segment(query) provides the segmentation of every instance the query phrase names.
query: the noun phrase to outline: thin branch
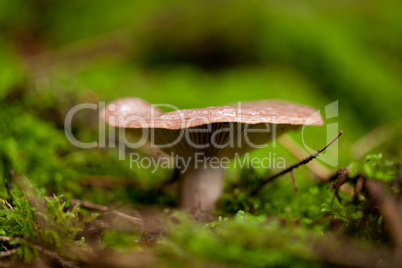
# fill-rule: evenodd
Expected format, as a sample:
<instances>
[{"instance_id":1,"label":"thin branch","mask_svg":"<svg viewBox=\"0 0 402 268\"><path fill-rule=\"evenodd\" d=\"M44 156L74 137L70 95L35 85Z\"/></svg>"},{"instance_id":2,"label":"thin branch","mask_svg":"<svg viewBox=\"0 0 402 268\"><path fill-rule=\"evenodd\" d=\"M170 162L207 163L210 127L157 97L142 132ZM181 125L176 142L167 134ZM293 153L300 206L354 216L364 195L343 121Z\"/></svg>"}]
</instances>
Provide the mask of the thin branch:
<instances>
[{"instance_id":1,"label":"thin branch","mask_svg":"<svg viewBox=\"0 0 402 268\"><path fill-rule=\"evenodd\" d=\"M12 212L16 212L15 211L12 206L7 200L0 198L0 200L2 200L4 204L8 206Z\"/></svg>"},{"instance_id":2,"label":"thin branch","mask_svg":"<svg viewBox=\"0 0 402 268\"><path fill-rule=\"evenodd\" d=\"M393 121L380 126L371 131L365 135L357 141L351 146L351 152L355 158L360 158L375 148L380 146L388 141L396 138L402 134L401 130L402 128L402 119L397 121Z\"/></svg>"},{"instance_id":3,"label":"thin branch","mask_svg":"<svg viewBox=\"0 0 402 268\"><path fill-rule=\"evenodd\" d=\"M108 207L86 201L82 201L77 199L72 199L70 202L72 206L74 206L78 203L80 207L85 208L91 210L102 212L104 213L109 212L117 217L128 220L137 225L142 225L144 221L140 218L132 216L116 210L111 209Z\"/></svg>"},{"instance_id":4,"label":"thin branch","mask_svg":"<svg viewBox=\"0 0 402 268\"><path fill-rule=\"evenodd\" d=\"M85 208L91 210L99 211L101 212L105 212L109 211L109 208L106 206L101 205L93 203L87 201L83 201L76 199L71 199L70 204L71 202L71 206L74 206L78 204L80 207Z\"/></svg>"},{"instance_id":5,"label":"thin branch","mask_svg":"<svg viewBox=\"0 0 402 268\"><path fill-rule=\"evenodd\" d=\"M281 135L278 139L279 143L288 151L296 157L299 161L309 156L309 153L299 144L291 138L288 134L283 134L285 135ZM328 177L331 175L331 171L329 169L319 162L314 161L307 164L306 163L306 167L310 169L312 173L316 175L318 180L323 181L327 181Z\"/></svg>"},{"instance_id":6,"label":"thin branch","mask_svg":"<svg viewBox=\"0 0 402 268\"><path fill-rule=\"evenodd\" d=\"M62 267L73 268L77 268L80 266L74 262L63 258L56 252L48 250L40 246L36 245L35 244L35 249L53 259L57 261L58 261L61 266Z\"/></svg>"},{"instance_id":7,"label":"thin branch","mask_svg":"<svg viewBox=\"0 0 402 268\"><path fill-rule=\"evenodd\" d=\"M0 258L7 257L12 255L16 253L17 251L17 249L11 249L9 250L0 252Z\"/></svg>"},{"instance_id":8,"label":"thin branch","mask_svg":"<svg viewBox=\"0 0 402 268\"><path fill-rule=\"evenodd\" d=\"M19 238L11 237L7 236L0 236L0 241L2 242L6 242L13 241L22 240Z\"/></svg>"},{"instance_id":9,"label":"thin branch","mask_svg":"<svg viewBox=\"0 0 402 268\"><path fill-rule=\"evenodd\" d=\"M360 177L355 178L355 192L354 199L357 199L359 194L363 191L366 193L372 204L377 209L379 214L381 214L386 225L390 237L393 241L394 245L392 263L397 264L402 263L402 232L400 227L402 226L402 213L397 199L387 191L385 184L368 178ZM344 184L352 180L349 176L347 168L340 168L331 179L332 183L329 187L330 191L335 191L335 195L341 204L342 203L338 194L339 188ZM400 267L397 265L384 265L384 267Z\"/></svg>"},{"instance_id":10,"label":"thin branch","mask_svg":"<svg viewBox=\"0 0 402 268\"><path fill-rule=\"evenodd\" d=\"M126 214L116 210L111 210L111 213L116 216L127 220L132 222L133 223L137 225L141 225L143 224L143 220L137 217L134 217L130 215Z\"/></svg>"},{"instance_id":11,"label":"thin branch","mask_svg":"<svg viewBox=\"0 0 402 268\"><path fill-rule=\"evenodd\" d=\"M390 234L390 236L394 243L395 249L395 261L402 261L402 233L401 229L402 223L402 214L397 201L392 195L387 194L383 186L380 182L372 180L366 180L364 186L368 192L369 196L376 206L382 215L387 226Z\"/></svg>"},{"instance_id":12,"label":"thin branch","mask_svg":"<svg viewBox=\"0 0 402 268\"><path fill-rule=\"evenodd\" d=\"M306 158L291 166L278 173L271 176L261 182L250 194L250 196L254 196L258 194L261 189L268 183L285 174L302 165L306 164L316 158L331 145L343 134L343 131L341 130L335 139L333 139L330 143L320 150Z\"/></svg>"},{"instance_id":13,"label":"thin branch","mask_svg":"<svg viewBox=\"0 0 402 268\"><path fill-rule=\"evenodd\" d=\"M297 191L297 186L296 185L294 176L293 171L290 171L289 173L290 175L292 184L295 191L296 193Z\"/></svg>"}]
</instances>

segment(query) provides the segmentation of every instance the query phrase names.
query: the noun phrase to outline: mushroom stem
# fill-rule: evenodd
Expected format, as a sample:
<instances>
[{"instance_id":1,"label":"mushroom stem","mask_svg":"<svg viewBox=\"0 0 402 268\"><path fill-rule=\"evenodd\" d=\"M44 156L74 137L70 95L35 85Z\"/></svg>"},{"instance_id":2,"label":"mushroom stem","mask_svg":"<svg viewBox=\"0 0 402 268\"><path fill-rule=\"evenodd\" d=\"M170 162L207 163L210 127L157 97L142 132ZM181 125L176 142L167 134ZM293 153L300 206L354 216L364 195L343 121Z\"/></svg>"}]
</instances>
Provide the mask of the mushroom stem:
<instances>
[{"instance_id":1,"label":"mushroom stem","mask_svg":"<svg viewBox=\"0 0 402 268\"><path fill-rule=\"evenodd\" d=\"M186 170L181 176L180 187L180 208L187 210L214 210L217 201L221 195L223 186L224 171L224 167L213 167L207 163L206 164L202 164L197 167L193 165Z\"/></svg>"}]
</instances>

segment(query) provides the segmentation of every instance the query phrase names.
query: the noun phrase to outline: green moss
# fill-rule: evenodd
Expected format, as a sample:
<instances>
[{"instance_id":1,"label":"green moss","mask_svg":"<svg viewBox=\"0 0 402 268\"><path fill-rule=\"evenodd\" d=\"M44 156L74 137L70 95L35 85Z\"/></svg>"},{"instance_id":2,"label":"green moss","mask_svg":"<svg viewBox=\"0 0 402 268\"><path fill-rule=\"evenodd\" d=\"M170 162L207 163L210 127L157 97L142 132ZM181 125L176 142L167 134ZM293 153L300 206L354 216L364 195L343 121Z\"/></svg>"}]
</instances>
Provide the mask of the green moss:
<instances>
[{"instance_id":1,"label":"green moss","mask_svg":"<svg viewBox=\"0 0 402 268\"><path fill-rule=\"evenodd\" d=\"M70 210L66 210L66 202L60 201L60 197L55 197L51 199L46 198L45 200L37 199L30 202L35 202L35 207L28 201L28 197L20 192L16 195L13 195L12 209L3 202L1 203L0 217L2 224L0 230L1 235L10 237L15 240L8 242L3 242L3 250L12 247L18 248L15 258L27 262L31 262L37 255L38 247L55 252L63 256L70 254L70 251L79 250L83 251L90 250L82 237L78 237L78 233L83 230L84 225L98 216L97 214L91 214L84 217L78 217L79 208L78 204ZM30 196L31 199L36 197Z\"/></svg>"},{"instance_id":2,"label":"green moss","mask_svg":"<svg viewBox=\"0 0 402 268\"><path fill-rule=\"evenodd\" d=\"M185 217L180 217L181 224L172 226L169 235L169 239L165 240L159 247L160 253L164 256L172 256L178 259L178 263L184 265L194 258L198 260L198 265L217 265L224 263L236 267L298 266L311 265L314 267L320 267L320 263L315 261L312 252L312 247L306 246L305 241L311 242L320 235L312 231L308 231L291 224L284 226L279 222L275 220L270 220L263 216L255 216L239 211L233 219L220 220L203 226L191 221Z\"/></svg>"},{"instance_id":3,"label":"green moss","mask_svg":"<svg viewBox=\"0 0 402 268\"><path fill-rule=\"evenodd\" d=\"M384 158L382 154L374 154L370 155L367 155L364 164L356 161L352 162L349 166L349 175L352 177L362 176L368 178L382 181L389 182L394 179L397 175L400 168L398 166L397 162L389 160Z\"/></svg>"}]
</instances>

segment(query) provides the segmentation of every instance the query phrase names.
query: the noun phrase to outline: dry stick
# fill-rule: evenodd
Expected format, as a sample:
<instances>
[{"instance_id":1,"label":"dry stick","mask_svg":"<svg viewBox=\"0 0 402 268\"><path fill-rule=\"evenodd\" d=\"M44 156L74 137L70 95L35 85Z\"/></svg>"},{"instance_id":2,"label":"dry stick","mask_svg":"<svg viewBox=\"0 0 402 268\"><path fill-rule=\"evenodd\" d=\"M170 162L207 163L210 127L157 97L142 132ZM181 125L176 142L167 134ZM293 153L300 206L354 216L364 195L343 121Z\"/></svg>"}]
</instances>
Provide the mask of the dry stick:
<instances>
[{"instance_id":1,"label":"dry stick","mask_svg":"<svg viewBox=\"0 0 402 268\"><path fill-rule=\"evenodd\" d=\"M291 138L288 134L283 134L285 135L281 135L278 139L279 143L288 151L296 157L299 161L309 156L310 154L299 144ZM320 181L327 181L329 176L330 177L332 172L326 167L322 164L314 161L307 164L306 163L306 167L310 169L312 173L314 173Z\"/></svg>"},{"instance_id":2,"label":"dry stick","mask_svg":"<svg viewBox=\"0 0 402 268\"><path fill-rule=\"evenodd\" d=\"M292 169L289 173L290 175L292 184L295 192L297 192L297 187L295 181L294 175Z\"/></svg>"},{"instance_id":3,"label":"dry stick","mask_svg":"<svg viewBox=\"0 0 402 268\"><path fill-rule=\"evenodd\" d=\"M265 185L266 184L283 175L302 165L307 163L318 157L318 156L332 144L343 134L343 131L341 130L335 139L333 139L330 143L320 150L306 158L293 165L278 173L272 176L271 176L260 183L250 194L250 196L254 196L258 194L259 192Z\"/></svg>"},{"instance_id":4,"label":"dry stick","mask_svg":"<svg viewBox=\"0 0 402 268\"><path fill-rule=\"evenodd\" d=\"M98 211L103 213L107 213L108 212L114 215L114 216L122 218L132 222L133 223L137 225L142 225L144 221L140 218L132 216L116 210L110 209L109 207L101 205L86 201L82 201L77 199L71 199L70 202L71 206L74 206L78 204L81 208L84 208L90 210ZM54 197L46 197L49 199L54 199Z\"/></svg>"},{"instance_id":5,"label":"dry stick","mask_svg":"<svg viewBox=\"0 0 402 268\"><path fill-rule=\"evenodd\" d=\"M283 147L288 151L294 155L299 161L303 159L309 155L303 147L296 142L287 134L280 136L278 140ZM316 161L312 161L305 166L310 169L311 172L315 174L320 182L327 182L333 176L333 172L322 164ZM354 188L348 184L343 184L340 188L340 190L346 193L351 196L355 195L354 194Z\"/></svg>"},{"instance_id":6,"label":"dry stick","mask_svg":"<svg viewBox=\"0 0 402 268\"><path fill-rule=\"evenodd\" d=\"M58 253L50 251L41 247L37 245L34 245L35 249L57 260L65 267L73 268L78 267L74 262L66 260L59 256ZM0 258L10 256L16 253L18 249L16 248L0 252ZM19 241L23 241L23 239L19 238L4 236L0 236L0 241L2 242Z\"/></svg>"},{"instance_id":7,"label":"dry stick","mask_svg":"<svg viewBox=\"0 0 402 268\"><path fill-rule=\"evenodd\" d=\"M118 217L128 220L137 225L141 225L143 224L143 220L137 217L132 216L119 211L110 209L109 207L100 205L85 201L77 200L78 199L73 199L70 201L71 205L76 206L74 205L79 204L80 207L105 213L109 212Z\"/></svg>"},{"instance_id":8,"label":"dry stick","mask_svg":"<svg viewBox=\"0 0 402 268\"><path fill-rule=\"evenodd\" d=\"M12 206L7 200L0 198L1 201L3 201L3 203L9 207L12 212L16 212L15 211Z\"/></svg>"},{"instance_id":9,"label":"dry stick","mask_svg":"<svg viewBox=\"0 0 402 268\"><path fill-rule=\"evenodd\" d=\"M105 212L109 211L109 208L106 206L101 205L93 203L87 201L83 201L76 199L71 199L70 203L72 207L78 204L80 207L101 212Z\"/></svg>"},{"instance_id":10,"label":"dry stick","mask_svg":"<svg viewBox=\"0 0 402 268\"><path fill-rule=\"evenodd\" d=\"M0 237L0 241L3 242L16 241L21 240L21 239L17 237L1 236Z\"/></svg>"},{"instance_id":11,"label":"dry stick","mask_svg":"<svg viewBox=\"0 0 402 268\"><path fill-rule=\"evenodd\" d=\"M0 258L7 257L12 255L16 253L17 252L17 248L13 249L10 249L5 251L1 251L0 254ZM20 238L16 238L7 236L0 236L0 242L4 242L17 241L21 240Z\"/></svg>"},{"instance_id":12,"label":"dry stick","mask_svg":"<svg viewBox=\"0 0 402 268\"><path fill-rule=\"evenodd\" d=\"M372 180L366 180L365 187L369 195L378 209L382 215L387 226L392 240L394 241L395 247L395 262L402 262L402 233L401 229L402 223L402 215L400 211L399 205L396 199L392 196L386 193L386 191L380 182Z\"/></svg>"},{"instance_id":13,"label":"dry stick","mask_svg":"<svg viewBox=\"0 0 402 268\"><path fill-rule=\"evenodd\" d=\"M17 251L17 249L11 249L9 250L0 252L0 258L7 257L12 255L16 253Z\"/></svg>"},{"instance_id":14,"label":"dry stick","mask_svg":"<svg viewBox=\"0 0 402 268\"><path fill-rule=\"evenodd\" d=\"M363 157L366 154L373 149L390 140L396 138L401 135L402 123L402 119L397 121L393 121L385 124L376 128L365 135L357 141L351 146L351 151L354 157L357 158Z\"/></svg>"},{"instance_id":15,"label":"dry stick","mask_svg":"<svg viewBox=\"0 0 402 268\"><path fill-rule=\"evenodd\" d=\"M63 258L56 252L51 251L44 248L40 246L36 245L34 245L35 249L40 252L57 261L61 264L61 267L73 268L77 268L79 267L77 263L73 262L74 261L67 260Z\"/></svg>"}]
</instances>

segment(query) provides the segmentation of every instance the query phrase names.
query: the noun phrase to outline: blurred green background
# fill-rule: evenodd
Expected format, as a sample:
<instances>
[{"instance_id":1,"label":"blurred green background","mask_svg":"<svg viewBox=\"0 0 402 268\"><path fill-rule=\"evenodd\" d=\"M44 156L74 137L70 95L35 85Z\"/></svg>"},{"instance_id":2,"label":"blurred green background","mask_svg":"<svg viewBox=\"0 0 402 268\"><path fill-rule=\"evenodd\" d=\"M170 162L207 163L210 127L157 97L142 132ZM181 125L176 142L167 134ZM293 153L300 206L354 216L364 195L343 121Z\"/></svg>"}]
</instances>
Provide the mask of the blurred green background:
<instances>
[{"instance_id":1,"label":"blurred green background","mask_svg":"<svg viewBox=\"0 0 402 268\"><path fill-rule=\"evenodd\" d=\"M357 144L365 152L381 152L390 158L401 158L402 44L402 2L394 0L376 1L250 1L227 0L213 1L106 0L68 1L34 0L0 0L0 154L3 177L7 177L10 169L25 175L46 195L63 194L103 203L116 200L117 196L135 202L174 204L174 198L136 192L136 187L150 189L170 176L170 171L158 171L155 175L146 170L130 170L128 161L119 161L117 151L113 149L99 149L87 150L76 148L67 141L63 129L65 115L74 105L85 102L96 103L130 96L142 98L151 103L168 103L183 109L219 105L241 101L277 98L293 101L320 109L325 118L325 106L339 100L339 117L328 119L325 123L337 123L344 133L339 144L339 166L346 165L354 158L362 158L356 151L356 141L379 126L379 146L373 146L368 142ZM73 133L83 141L97 140L97 112L88 110L77 115L73 122ZM305 131L306 144L317 150L326 144L326 127L313 127ZM111 180L116 186L115 192L94 188L90 192L82 181ZM289 160L289 164L297 160L279 145L254 152L259 157L273 151ZM301 144L300 131L290 135ZM239 172L228 172L227 176L234 180ZM299 173L309 175L307 168L301 168ZM134 194L126 189L128 184L132 186Z\"/></svg>"}]
</instances>

